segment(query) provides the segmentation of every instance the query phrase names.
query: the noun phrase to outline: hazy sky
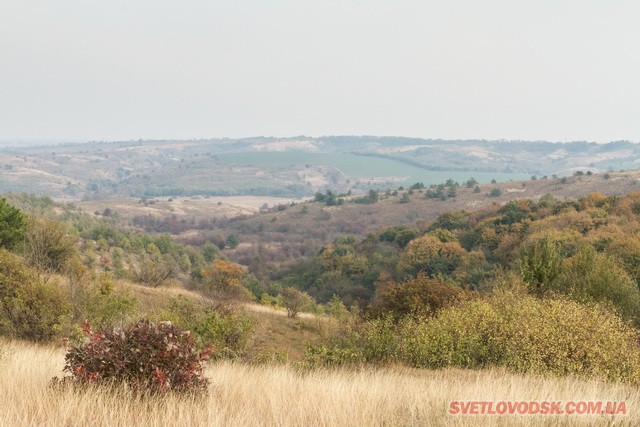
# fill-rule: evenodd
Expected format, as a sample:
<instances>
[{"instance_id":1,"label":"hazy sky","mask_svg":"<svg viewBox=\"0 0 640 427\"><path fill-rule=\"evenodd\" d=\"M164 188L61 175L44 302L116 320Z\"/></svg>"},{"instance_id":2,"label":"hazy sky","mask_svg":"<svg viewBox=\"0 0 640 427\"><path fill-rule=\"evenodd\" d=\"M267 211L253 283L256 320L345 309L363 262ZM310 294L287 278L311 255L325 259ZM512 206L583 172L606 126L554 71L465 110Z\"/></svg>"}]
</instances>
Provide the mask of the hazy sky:
<instances>
[{"instance_id":1,"label":"hazy sky","mask_svg":"<svg viewBox=\"0 0 640 427\"><path fill-rule=\"evenodd\" d=\"M0 0L0 139L107 140L149 138L185 138L359 134L449 138L526 139L606 141L624 139L640 142L640 1L489 0L443 1L385 0L237 0L221 1L171 0Z\"/></svg>"}]
</instances>

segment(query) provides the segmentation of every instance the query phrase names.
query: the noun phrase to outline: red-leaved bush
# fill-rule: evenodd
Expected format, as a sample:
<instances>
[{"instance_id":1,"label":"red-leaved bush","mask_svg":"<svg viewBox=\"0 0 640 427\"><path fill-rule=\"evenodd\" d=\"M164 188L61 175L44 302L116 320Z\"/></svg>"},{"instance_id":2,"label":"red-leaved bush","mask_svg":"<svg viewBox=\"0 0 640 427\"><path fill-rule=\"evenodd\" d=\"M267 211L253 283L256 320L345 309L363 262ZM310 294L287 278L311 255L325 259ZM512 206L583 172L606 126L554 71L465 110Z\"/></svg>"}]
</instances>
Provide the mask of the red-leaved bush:
<instances>
[{"instance_id":1,"label":"red-leaved bush","mask_svg":"<svg viewBox=\"0 0 640 427\"><path fill-rule=\"evenodd\" d=\"M66 356L66 364L64 370L70 373L73 380L81 384L98 383L106 383L111 384L124 383L137 391L154 393L171 391L182 392L206 392L208 381L203 375L202 362L207 360L213 348L208 348L200 351L196 350L196 344L190 333L184 331L168 322L153 323L147 320L142 320L134 325L120 329L105 330L94 332L87 322L82 327L88 339L87 343L70 348Z\"/></svg>"}]
</instances>

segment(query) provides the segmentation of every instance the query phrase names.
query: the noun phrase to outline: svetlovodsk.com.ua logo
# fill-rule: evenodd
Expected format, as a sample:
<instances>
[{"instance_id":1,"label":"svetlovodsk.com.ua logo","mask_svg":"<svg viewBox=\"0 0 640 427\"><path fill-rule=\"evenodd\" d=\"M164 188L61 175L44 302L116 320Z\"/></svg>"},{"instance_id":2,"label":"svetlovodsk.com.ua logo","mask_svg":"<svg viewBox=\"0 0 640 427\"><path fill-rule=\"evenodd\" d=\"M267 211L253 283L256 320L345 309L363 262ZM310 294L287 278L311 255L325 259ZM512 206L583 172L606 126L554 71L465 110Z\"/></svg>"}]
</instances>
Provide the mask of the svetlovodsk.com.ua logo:
<instances>
[{"instance_id":1,"label":"svetlovodsk.com.ua logo","mask_svg":"<svg viewBox=\"0 0 640 427\"><path fill-rule=\"evenodd\" d=\"M449 405L449 414L454 415L571 415L575 414L580 415L627 415L626 401L569 401L567 402L557 401L453 401Z\"/></svg>"}]
</instances>

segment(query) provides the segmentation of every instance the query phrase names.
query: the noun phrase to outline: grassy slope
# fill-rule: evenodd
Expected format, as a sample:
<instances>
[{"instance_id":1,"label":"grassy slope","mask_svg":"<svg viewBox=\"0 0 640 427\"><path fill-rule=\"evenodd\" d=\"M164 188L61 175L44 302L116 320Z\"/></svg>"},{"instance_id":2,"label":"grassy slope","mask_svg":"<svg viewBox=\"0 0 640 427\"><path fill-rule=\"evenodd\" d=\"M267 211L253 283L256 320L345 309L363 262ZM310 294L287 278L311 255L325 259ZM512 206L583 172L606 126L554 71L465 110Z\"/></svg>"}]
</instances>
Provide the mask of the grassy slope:
<instances>
[{"instance_id":1,"label":"grassy slope","mask_svg":"<svg viewBox=\"0 0 640 427\"><path fill-rule=\"evenodd\" d=\"M249 303L239 306L238 310L255 320L255 327L244 356L248 359L263 358L279 353L289 361L301 361L306 343L319 343L333 327L333 320L325 317L318 317L302 312L297 318L291 319L286 317L286 312L276 310L267 306ZM179 288L160 288L156 289L138 285L127 283L123 285L130 289L138 301L138 312L143 314L155 311L173 297L182 296L196 300L202 299L201 295Z\"/></svg>"},{"instance_id":2,"label":"grassy slope","mask_svg":"<svg viewBox=\"0 0 640 427\"><path fill-rule=\"evenodd\" d=\"M398 368L347 370L321 370L303 373L286 366L253 366L223 362L208 365L205 375L212 380L209 395L201 401L171 396L142 401L124 393L108 393L105 389L57 390L48 387L50 378L61 375L64 354L63 349L15 342L0 341L0 387L3 403L0 413L0 426L30 425L47 426L76 425L131 426L262 425L530 425L534 424L559 425L605 424L613 422L617 425L639 425L640 391L635 387L596 381L583 381L570 378L550 379L512 375L500 370L474 372L458 370L433 371ZM448 405L452 400L463 401L577 401L581 400L626 401L628 411L626 416L469 416L452 416L447 414Z\"/></svg>"}]
</instances>

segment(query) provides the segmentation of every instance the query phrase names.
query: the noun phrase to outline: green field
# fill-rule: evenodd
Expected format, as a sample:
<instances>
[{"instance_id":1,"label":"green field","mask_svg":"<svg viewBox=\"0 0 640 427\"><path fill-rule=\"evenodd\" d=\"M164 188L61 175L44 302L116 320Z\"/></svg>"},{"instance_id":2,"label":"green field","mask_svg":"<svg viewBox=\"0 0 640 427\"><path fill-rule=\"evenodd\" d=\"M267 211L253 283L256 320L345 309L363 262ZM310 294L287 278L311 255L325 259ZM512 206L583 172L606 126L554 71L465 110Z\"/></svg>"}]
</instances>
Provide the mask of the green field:
<instances>
[{"instance_id":1,"label":"green field","mask_svg":"<svg viewBox=\"0 0 640 427\"><path fill-rule=\"evenodd\" d=\"M499 182L528 179L530 175L520 173L448 171L432 171L408 164L401 161L387 158L337 153L275 152L243 152L219 154L218 158L224 163L231 165L253 166L266 169L288 167L310 167L327 166L339 169L346 175L365 181L382 177L403 177L402 180L393 181L399 185L405 185L420 182L428 185L442 183L451 178L459 182L463 182L473 177L481 183L487 183L494 179Z\"/></svg>"}]
</instances>

